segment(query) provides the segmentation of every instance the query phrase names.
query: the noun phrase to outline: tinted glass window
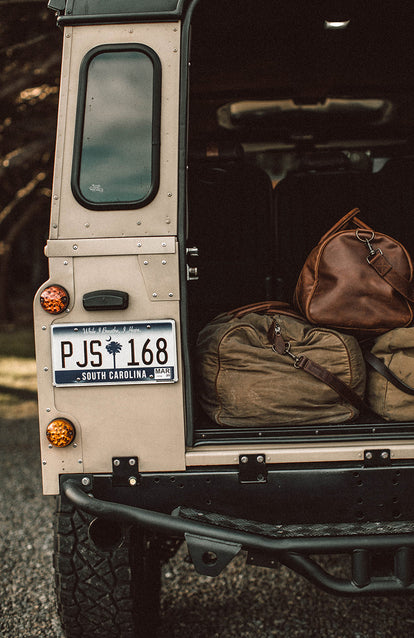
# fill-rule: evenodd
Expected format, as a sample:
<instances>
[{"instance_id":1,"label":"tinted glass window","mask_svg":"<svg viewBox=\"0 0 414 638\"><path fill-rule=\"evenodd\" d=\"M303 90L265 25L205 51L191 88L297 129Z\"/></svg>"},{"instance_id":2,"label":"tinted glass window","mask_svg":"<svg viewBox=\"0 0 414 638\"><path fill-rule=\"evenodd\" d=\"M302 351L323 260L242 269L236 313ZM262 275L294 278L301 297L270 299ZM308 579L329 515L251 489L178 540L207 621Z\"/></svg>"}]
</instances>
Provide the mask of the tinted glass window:
<instances>
[{"instance_id":1,"label":"tinted glass window","mask_svg":"<svg viewBox=\"0 0 414 638\"><path fill-rule=\"evenodd\" d=\"M91 56L87 62L83 77L82 113L83 125L78 138L79 151L75 155L75 192L85 205L95 208L105 207L108 203L117 208L139 206L150 197L155 187L157 164L157 112L160 105L153 102L159 98L154 88L160 78L155 78L154 58L141 50L113 50L109 48Z\"/></svg>"}]
</instances>

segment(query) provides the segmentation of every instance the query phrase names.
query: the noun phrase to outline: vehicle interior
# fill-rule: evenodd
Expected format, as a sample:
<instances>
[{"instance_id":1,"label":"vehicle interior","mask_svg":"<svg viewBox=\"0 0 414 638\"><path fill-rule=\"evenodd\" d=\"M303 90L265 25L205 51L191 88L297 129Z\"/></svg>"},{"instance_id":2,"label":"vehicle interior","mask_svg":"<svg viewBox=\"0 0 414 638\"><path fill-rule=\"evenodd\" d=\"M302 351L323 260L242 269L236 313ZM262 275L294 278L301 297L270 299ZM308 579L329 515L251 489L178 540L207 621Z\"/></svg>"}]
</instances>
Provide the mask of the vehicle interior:
<instances>
[{"instance_id":1,"label":"vehicle interior","mask_svg":"<svg viewBox=\"0 0 414 638\"><path fill-rule=\"evenodd\" d=\"M189 82L189 114L187 247L197 247L200 255L191 261L198 269L198 279L188 281L187 291L190 355L199 330L218 313L264 299L292 301L294 286L306 257L323 234L350 209L359 207L363 221L400 241L414 256L414 52L413 41L414 13L408 3L380 2L314 3L248 0L241 15L238 0L199 1L192 16ZM414 423L377 423L378 417L363 413L355 423L315 428L311 424L297 428L276 426L259 433L257 429L227 430L214 425L197 406L196 388L194 394L194 444L255 439L258 435L277 440L328 440L332 437L355 438L413 437Z\"/></svg>"}]
</instances>

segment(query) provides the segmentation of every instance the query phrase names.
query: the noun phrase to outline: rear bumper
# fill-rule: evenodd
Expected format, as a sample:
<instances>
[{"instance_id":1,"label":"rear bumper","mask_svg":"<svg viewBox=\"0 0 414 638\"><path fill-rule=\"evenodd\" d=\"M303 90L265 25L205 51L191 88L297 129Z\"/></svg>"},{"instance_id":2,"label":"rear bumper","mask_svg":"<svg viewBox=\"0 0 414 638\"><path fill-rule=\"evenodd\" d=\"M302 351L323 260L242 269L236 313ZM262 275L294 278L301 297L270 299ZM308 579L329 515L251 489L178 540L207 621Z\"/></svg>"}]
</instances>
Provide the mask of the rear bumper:
<instances>
[{"instance_id":1,"label":"rear bumper","mask_svg":"<svg viewBox=\"0 0 414 638\"><path fill-rule=\"evenodd\" d=\"M186 540L191 558L198 572L210 576L218 575L240 550L248 551L247 563L272 567L279 563L285 564L326 591L344 596L401 594L414 592L414 517L410 519L373 522L349 520L349 522L310 522L298 524L294 522L276 524L238 518L233 514L217 514L213 511L205 512L187 506L184 498L182 507L177 507L172 498L174 509L171 513L153 510L163 509L154 492L154 508L149 507L147 497L137 506L138 498L133 499L135 504L122 503L119 491L105 489L109 484L110 476L73 476L61 478L62 493L76 507L95 517L114 520L121 523L137 525L161 536L182 538ZM324 554L349 554L351 563L351 576L347 578L338 578L327 573L310 556ZM378 556L388 557L384 562L384 574L378 575ZM121 492L132 494L141 487L137 486L131 490L121 487ZM388 574L389 556L392 556L393 569ZM374 571L372 558L375 554L377 560ZM339 491L336 498L341 500L342 496ZM85 487L81 480L90 483ZM326 505L329 511L329 498Z\"/></svg>"}]
</instances>

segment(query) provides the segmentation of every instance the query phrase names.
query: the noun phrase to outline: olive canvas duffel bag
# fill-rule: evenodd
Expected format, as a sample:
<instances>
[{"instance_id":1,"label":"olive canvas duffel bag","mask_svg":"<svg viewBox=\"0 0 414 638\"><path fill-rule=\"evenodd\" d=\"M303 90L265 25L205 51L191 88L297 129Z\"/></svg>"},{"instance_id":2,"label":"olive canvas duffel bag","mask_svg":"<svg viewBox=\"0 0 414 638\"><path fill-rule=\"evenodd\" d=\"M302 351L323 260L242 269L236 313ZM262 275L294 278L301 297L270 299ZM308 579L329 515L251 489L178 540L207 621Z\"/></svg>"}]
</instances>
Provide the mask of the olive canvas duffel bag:
<instances>
[{"instance_id":1,"label":"olive canvas duffel bag","mask_svg":"<svg viewBox=\"0 0 414 638\"><path fill-rule=\"evenodd\" d=\"M345 422L357 417L363 406L362 399L365 389L365 366L363 356L357 340L352 335L343 335L331 329L312 326L286 305L278 302L267 303L249 306L218 316L201 330L197 343L198 393L201 406L211 419L221 426L246 427L312 423L316 424Z\"/></svg>"},{"instance_id":2,"label":"olive canvas duffel bag","mask_svg":"<svg viewBox=\"0 0 414 638\"><path fill-rule=\"evenodd\" d=\"M377 338L370 352L365 353L365 357L368 364L367 371L367 388L366 401L375 412L387 421L412 421L414 417L414 327L393 329Z\"/></svg>"}]
</instances>

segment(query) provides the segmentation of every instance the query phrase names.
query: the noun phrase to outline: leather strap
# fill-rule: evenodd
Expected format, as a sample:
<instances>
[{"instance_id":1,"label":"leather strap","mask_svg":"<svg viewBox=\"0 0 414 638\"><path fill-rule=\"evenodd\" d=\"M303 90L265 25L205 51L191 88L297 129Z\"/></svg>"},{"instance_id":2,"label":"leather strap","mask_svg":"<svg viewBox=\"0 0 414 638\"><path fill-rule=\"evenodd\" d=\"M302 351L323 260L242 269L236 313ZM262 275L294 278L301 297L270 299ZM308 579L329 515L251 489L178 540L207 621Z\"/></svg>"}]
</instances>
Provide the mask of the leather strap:
<instances>
[{"instance_id":1,"label":"leather strap","mask_svg":"<svg viewBox=\"0 0 414 638\"><path fill-rule=\"evenodd\" d=\"M407 394L414 396L414 388L406 384L400 379L386 366L382 360L374 355L370 352L365 352L364 355L366 361L373 369L384 377L393 385L398 389Z\"/></svg>"},{"instance_id":2,"label":"leather strap","mask_svg":"<svg viewBox=\"0 0 414 638\"><path fill-rule=\"evenodd\" d=\"M241 318L247 314L254 312L259 314L272 315L278 313L304 320L302 316L294 310L291 307L288 303L277 301L265 301L246 305L235 309L224 314L231 317Z\"/></svg>"},{"instance_id":3,"label":"leather strap","mask_svg":"<svg viewBox=\"0 0 414 638\"><path fill-rule=\"evenodd\" d=\"M320 365L305 356L300 356L294 366L304 370L330 387L340 396L360 411L366 409L366 405L356 392L336 376Z\"/></svg>"},{"instance_id":4,"label":"leather strap","mask_svg":"<svg viewBox=\"0 0 414 638\"><path fill-rule=\"evenodd\" d=\"M400 275L392 266L381 252L377 251L375 255L370 259L368 259L369 265L394 289L409 301L414 302L414 289L411 282Z\"/></svg>"},{"instance_id":5,"label":"leather strap","mask_svg":"<svg viewBox=\"0 0 414 638\"><path fill-rule=\"evenodd\" d=\"M318 244L319 245L325 242L325 240L339 232L347 229L351 224L357 228L362 229L368 231L372 231L371 227L357 217L360 212L360 208L354 208L345 215L324 234L319 241Z\"/></svg>"},{"instance_id":6,"label":"leather strap","mask_svg":"<svg viewBox=\"0 0 414 638\"><path fill-rule=\"evenodd\" d=\"M303 355L298 356L292 353L290 349L290 343L285 341L279 330L275 330L275 321L269 332L269 339L272 344L273 350L279 354L291 357L294 361L294 367L301 369L332 388L337 394L360 411L364 410L367 406L355 391L338 377L324 367Z\"/></svg>"}]
</instances>

